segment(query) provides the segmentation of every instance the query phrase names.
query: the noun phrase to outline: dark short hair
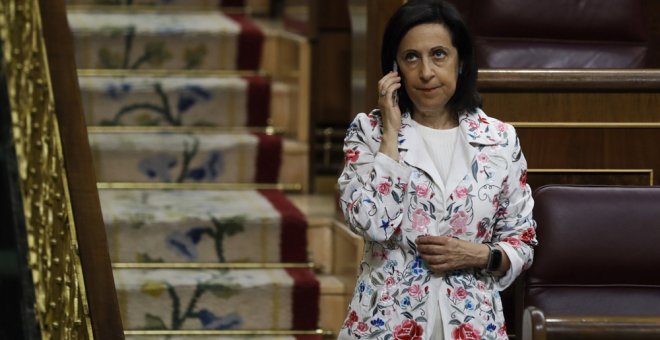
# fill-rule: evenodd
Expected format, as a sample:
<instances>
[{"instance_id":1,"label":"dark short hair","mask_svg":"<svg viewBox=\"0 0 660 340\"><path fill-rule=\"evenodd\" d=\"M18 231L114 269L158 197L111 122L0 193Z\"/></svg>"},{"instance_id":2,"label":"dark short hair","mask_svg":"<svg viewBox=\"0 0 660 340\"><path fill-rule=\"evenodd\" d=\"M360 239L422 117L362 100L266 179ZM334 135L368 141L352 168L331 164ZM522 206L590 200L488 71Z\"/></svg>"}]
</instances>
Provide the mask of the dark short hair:
<instances>
[{"instance_id":1,"label":"dark short hair","mask_svg":"<svg viewBox=\"0 0 660 340\"><path fill-rule=\"evenodd\" d=\"M452 43L458 52L461 69L459 73L455 93L446 105L457 114L466 111L473 114L481 104L481 97L477 90L477 67L474 56L471 36L461 16L454 6L442 0L410 0L399 8L388 21L383 37L381 55L381 68L384 75L392 71L393 65L400 42L407 32L412 28L421 24L434 23L439 23L448 29L451 35ZM402 112L408 111L412 112L412 102L403 86L399 91L399 106Z\"/></svg>"}]
</instances>

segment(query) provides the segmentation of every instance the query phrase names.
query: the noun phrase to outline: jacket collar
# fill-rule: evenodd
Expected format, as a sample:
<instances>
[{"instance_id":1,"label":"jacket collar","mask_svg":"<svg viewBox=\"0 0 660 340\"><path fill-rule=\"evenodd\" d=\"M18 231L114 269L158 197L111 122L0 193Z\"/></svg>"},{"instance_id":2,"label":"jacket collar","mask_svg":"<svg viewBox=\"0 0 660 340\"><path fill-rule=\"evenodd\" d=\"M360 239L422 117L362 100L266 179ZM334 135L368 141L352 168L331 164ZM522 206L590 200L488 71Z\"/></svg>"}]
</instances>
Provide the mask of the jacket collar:
<instances>
[{"instance_id":1,"label":"jacket collar","mask_svg":"<svg viewBox=\"0 0 660 340\"><path fill-rule=\"evenodd\" d=\"M471 170L479 150L483 146L501 143L501 137L496 132L495 128L490 126L491 119L479 109L474 114L463 113L459 115L459 129L458 138L451 162L451 168L446 183L444 183L428 153L421 137L417 132L412 124L412 118L410 113L403 113L402 118L402 126L400 131L399 150L404 153L403 160L409 165L424 171L441 189L446 201L459 183L468 176L472 176Z\"/></svg>"}]
</instances>

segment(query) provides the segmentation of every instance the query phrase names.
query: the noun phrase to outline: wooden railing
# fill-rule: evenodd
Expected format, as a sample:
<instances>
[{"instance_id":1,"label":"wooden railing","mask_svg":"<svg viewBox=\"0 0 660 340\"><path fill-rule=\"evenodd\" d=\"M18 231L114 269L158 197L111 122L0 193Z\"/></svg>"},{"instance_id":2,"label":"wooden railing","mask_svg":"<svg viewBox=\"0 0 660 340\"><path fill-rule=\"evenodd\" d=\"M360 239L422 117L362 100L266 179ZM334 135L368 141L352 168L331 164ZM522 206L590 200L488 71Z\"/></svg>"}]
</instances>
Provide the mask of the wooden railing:
<instances>
[{"instance_id":1,"label":"wooden railing","mask_svg":"<svg viewBox=\"0 0 660 340\"><path fill-rule=\"evenodd\" d=\"M0 0L0 28L3 45L3 60L11 110L12 132L17 161L27 239L27 255L35 289L35 313L43 339L122 339L123 333L100 206L75 69L72 37L68 28L64 0Z\"/></svg>"}]
</instances>

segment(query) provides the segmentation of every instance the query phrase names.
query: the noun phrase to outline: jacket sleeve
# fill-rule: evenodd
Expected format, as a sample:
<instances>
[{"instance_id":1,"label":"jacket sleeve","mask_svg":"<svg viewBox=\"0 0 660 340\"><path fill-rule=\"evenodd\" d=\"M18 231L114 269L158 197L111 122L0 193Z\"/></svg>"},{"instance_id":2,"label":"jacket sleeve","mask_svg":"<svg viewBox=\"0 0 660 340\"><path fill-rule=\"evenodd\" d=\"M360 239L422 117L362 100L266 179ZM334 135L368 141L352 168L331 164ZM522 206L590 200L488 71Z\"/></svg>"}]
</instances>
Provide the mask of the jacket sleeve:
<instances>
[{"instance_id":1,"label":"jacket sleeve","mask_svg":"<svg viewBox=\"0 0 660 340\"><path fill-rule=\"evenodd\" d=\"M345 156L345 163L343 171L338 181L340 193L340 205L348 225L352 231L369 241L383 242L389 239L400 225L404 215L402 203L406 194L406 185L412 171L403 165L384 154L378 152L380 146L381 126L380 117L373 112L368 115L363 113L359 113L348 129L343 148Z\"/></svg>"},{"instance_id":2,"label":"jacket sleeve","mask_svg":"<svg viewBox=\"0 0 660 340\"><path fill-rule=\"evenodd\" d=\"M533 219L532 212L534 204L530 187L526 182L527 174L527 165L517 136L513 127L508 125L508 144L504 149L510 160L508 167L508 174L505 179L499 198L499 204L493 237L493 242L500 246L505 252L510 260L511 266L507 273L496 281L496 286L500 291L511 285L521 272L531 266L534 254L533 248L537 243L535 230L537 225Z\"/></svg>"}]
</instances>

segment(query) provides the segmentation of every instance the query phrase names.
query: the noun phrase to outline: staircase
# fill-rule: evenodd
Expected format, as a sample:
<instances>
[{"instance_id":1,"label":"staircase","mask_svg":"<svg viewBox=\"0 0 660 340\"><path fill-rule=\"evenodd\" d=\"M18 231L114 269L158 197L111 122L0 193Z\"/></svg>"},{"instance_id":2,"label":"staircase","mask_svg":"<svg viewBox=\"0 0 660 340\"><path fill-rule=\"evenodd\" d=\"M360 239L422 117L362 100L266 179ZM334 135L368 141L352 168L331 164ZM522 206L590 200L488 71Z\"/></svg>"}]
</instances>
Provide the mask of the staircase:
<instances>
[{"instance_id":1,"label":"staircase","mask_svg":"<svg viewBox=\"0 0 660 340\"><path fill-rule=\"evenodd\" d=\"M69 25L75 37L79 81L99 187L99 191L125 333L129 339L242 338L277 339L319 339L329 334L320 329L322 292L336 292L337 283L328 277L319 280L310 257L308 235L316 234L300 207L303 196L295 195L293 204L288 191L306 192L308 180L308 152L305 86L309 76L302 72L308 55L304 39L280 31L275 23L247 16L264 10L266 1L247 1L249 7L225 9L216 1L150 1L70 0L68 8Z\"/></svg>"}]
</instances>

